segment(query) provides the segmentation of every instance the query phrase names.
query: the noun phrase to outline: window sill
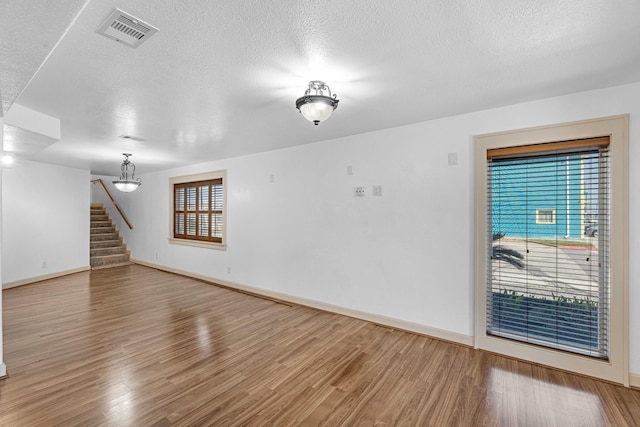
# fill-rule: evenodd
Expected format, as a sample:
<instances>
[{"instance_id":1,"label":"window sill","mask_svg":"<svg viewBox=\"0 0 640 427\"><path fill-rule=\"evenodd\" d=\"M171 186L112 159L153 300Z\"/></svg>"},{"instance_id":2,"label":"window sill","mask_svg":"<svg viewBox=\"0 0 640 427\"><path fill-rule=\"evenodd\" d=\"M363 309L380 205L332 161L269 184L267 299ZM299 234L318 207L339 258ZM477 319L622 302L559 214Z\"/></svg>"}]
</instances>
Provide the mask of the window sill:
<instances>
[{"instance_id":1,"label":"window sill","mask_svg":"<svg viewBox=\"0 0 640 427\"><path fill-rule=\"evenodd\" d=\"M226 245L221 243L200 241L193 240L181 239L169 238L169 244L173 244L198 247L212 249L222 250L226 250Z\"/></svg>"}]
</instances>

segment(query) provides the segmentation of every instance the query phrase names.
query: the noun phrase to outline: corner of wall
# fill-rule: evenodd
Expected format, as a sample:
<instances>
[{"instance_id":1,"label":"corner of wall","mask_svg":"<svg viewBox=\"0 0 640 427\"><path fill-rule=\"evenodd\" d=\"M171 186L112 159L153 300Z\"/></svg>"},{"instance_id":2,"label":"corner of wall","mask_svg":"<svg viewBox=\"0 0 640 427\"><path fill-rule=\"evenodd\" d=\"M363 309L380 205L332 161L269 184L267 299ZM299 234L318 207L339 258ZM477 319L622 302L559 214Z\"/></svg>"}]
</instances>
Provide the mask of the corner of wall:
<instances>
[{"instance_id":1,"label":"corner of wall","mask_svg":"<svg viewBox=\"0 0 640 427\"><path fill-rule=\"evenodd\" d=\"M629 383L630 387L637 389L640 389L640 374L629 373Z\"/></svg>"}]
</instances>

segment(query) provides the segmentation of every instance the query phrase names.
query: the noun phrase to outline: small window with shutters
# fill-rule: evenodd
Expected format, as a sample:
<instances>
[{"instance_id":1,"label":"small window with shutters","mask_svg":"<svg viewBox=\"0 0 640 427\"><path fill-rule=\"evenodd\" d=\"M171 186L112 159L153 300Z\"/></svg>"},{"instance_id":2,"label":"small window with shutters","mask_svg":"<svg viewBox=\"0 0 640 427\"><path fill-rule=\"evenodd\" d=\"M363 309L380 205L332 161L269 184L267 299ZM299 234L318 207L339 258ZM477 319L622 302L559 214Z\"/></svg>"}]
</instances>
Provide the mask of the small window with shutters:
<instances>
[{"instance_id":1,"label":"small window with shutters","mask_svg":"<svg viewBox=\"0 0 640 427\"><path fill-rule=\"evenodd\" d=\"M171 235L174 243L201 243L221 246L225 244L225 171L207 173L181 177L171 178L172 200L172 220Z\"/></svg>"}]
</instances>

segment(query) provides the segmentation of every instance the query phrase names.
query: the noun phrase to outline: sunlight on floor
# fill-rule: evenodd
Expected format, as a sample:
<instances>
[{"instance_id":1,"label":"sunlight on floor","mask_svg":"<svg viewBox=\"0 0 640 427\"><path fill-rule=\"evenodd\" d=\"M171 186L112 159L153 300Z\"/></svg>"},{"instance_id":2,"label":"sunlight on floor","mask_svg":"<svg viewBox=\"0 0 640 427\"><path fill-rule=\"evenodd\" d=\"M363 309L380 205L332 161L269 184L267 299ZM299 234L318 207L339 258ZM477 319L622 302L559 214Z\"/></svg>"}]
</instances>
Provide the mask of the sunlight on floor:
<instances>
[{"instance_id":1,"label":"sunlight on floor","mask_svg":"<svg viewBox=\"0 0 640 427\"><path fill-rule=\"evenodd\" d=\"M566 386L493 367L490 371L488 376L489 406L495 413L495 417L504 425L533 425L534 420L537 425L579 426L598 426L606 424L606 419L602 403L599 397L592 393Z\"/></svg>"}]
</instances>

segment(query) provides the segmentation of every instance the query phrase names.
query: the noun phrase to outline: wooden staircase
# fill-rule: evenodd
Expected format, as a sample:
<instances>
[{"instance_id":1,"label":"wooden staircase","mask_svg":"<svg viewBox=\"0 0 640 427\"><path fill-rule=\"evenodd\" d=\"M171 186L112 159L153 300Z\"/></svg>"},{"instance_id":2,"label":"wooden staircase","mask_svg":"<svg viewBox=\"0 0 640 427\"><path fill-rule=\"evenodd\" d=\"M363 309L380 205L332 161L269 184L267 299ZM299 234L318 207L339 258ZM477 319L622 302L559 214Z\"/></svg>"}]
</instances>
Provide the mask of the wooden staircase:
<instances>
[{"instance_id":1,"label":"wooden staircase","mask_svg":"<svg viewBox=\"0 0 640 427\"><path fill-rule=\"evenodd\" d=\"M104 206L99 203L91 203L90 238L90 264L93 269L111 267L130 263L130 253L115 227Z\"/></svg>"}]
</instances>

